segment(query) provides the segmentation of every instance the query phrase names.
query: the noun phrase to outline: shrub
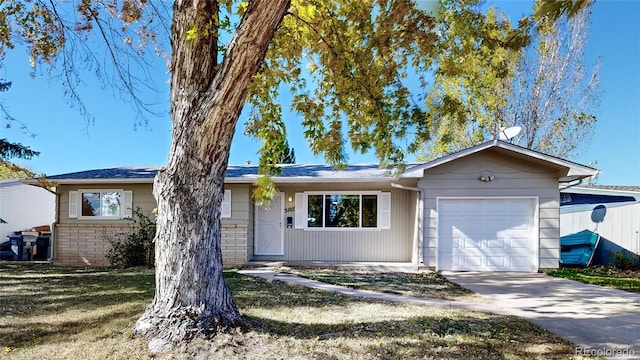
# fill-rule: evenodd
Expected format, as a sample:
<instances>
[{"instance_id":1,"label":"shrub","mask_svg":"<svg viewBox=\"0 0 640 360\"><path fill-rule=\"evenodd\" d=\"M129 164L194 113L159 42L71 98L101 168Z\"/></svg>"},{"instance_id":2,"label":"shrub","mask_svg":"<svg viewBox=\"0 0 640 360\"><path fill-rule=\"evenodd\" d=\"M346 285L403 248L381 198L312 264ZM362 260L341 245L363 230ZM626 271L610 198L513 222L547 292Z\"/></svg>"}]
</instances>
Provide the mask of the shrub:
<instances>
[{"instance_id":1,"label":"shrub","mask_svg":"<svg viewBox=\"0 0 640 360\"><path fill-rule=\"evenodd\" d=\"M638 255L628 253L624 251L619 251L612 254L612 262L615 267L622 270L635 270L639 268L638 262L639 258Z\"/></svg>"},{"instance_id":2,"label":"shrub","mask_svg":"<svg viewBox=\"0 0 640 360\"><path fill-rule=\"evenodd\" d=\"M107 237L107 241L111 244L111 248L107 252L106 257L110 264L116 266L129 267L145 265L148 266L153 266L155 257L154 250L154 240L156 229L156 223L138 207L133 212L133 217L131 218L130 231L125 233L118 234L111 237Z\"/></svg>"}]
</instances>

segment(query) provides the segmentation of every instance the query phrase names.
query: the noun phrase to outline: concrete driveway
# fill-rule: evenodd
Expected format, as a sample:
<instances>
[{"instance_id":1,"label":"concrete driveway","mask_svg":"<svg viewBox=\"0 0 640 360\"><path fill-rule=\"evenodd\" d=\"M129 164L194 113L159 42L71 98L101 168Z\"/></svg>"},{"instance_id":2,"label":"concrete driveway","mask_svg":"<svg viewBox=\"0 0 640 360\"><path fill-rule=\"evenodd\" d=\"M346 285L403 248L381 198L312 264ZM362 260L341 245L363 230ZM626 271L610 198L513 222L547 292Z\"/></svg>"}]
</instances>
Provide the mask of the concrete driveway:
<instances>
[{"instance_id":1,"label":"concrete driveway","mask_svg":"<svg viewBox=\"0 0 640 360\"><path fill-rule=\"evenodd\" d=\"M575 281L551 277L540 273L478 272L442 272L446 278L470 290L494 300L494 305L514 315L528 319L534 323L572 342L577 345L577 352L582 353L588 352L609 358L636 359L640 358L640 294L636 294L598 286L583 284Z\"/></svg>"}]
</instances>

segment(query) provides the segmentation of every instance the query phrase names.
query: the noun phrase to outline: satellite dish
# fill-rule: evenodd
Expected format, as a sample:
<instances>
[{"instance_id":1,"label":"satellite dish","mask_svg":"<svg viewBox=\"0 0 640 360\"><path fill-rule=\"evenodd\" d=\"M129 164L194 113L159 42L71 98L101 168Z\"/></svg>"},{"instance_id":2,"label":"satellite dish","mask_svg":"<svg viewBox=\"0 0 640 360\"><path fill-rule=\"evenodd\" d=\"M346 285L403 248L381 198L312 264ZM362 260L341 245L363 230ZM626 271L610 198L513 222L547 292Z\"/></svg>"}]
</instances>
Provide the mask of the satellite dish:
<instances>
[{"instance_id":1,"label":"satellite dish","mask_svg":"<svg viewBox=\"0 0 640 360\"><path fill-rule=\"evenodd\" d=\"M499 135L499 139L505 141L511 140L512 139L517 136L521 131L523 129L519 126L514 126L508 128L500 127Z\"/></svg>"},{"instance_id":2,"label":"satellite dish","mask_svg":"<svg viewBox=\"0 0 640 360\"><path fill-rule=\"evenodd\" d=\"M607 210L606 206L599 204L601 205L598 205L592 210L591 219L594 223L602 223L606 214Z\"/></svg>"}]
</instances>

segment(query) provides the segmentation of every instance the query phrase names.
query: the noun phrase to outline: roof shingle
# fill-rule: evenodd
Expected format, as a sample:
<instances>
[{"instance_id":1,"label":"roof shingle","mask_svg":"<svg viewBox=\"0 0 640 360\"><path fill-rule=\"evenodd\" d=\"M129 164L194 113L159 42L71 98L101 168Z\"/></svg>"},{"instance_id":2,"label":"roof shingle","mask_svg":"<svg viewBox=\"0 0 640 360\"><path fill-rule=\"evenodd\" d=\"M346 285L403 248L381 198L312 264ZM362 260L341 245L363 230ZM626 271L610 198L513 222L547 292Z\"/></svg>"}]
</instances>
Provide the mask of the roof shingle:
<instances>
[{"instance_id":1,"label":"roof shingle","mask_svg":"<svg viewBox=\"0 0 640 360\"><path fill-rule=\"evenodd\" d=\"M393 173L386 169L380 169L378 164L355 164L349 165L343 170L337 170L329 165L315 165L290 164L281 166L282 173L274 178L279 179L336 179L374 179L389 180L393 179ZM47 179L51 181L63 182L67 180L89 180L93 181L100 180L152 180L161 167L116 167L115 168L99 169L63 174L48 176ZM258 165L228 165L226 179L231 180L251 180L258 177Z\"/></svg>"}]
</instances>

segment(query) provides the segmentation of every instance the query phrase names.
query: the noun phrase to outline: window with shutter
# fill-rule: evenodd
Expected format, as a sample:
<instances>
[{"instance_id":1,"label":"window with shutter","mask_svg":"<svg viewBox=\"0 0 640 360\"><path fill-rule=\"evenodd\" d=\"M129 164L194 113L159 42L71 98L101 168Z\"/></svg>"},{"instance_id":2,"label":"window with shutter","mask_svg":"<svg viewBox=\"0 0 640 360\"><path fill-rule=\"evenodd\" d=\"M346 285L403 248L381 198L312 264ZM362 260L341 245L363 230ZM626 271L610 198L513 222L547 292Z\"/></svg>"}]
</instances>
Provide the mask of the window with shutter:
<instances>
[{"instance_id":1,"label":"window with shutter","mask_svg":"<svg viewBox=\"0 0 640 360\"><path fill-rule=\"evenodd\" d=\"M225 190L223 197L221 208L221 218L231 218L232 213L231 198L232 200L231 190Z\"/></svg>"},{"instance_id":2,"label":"window with shutter","mask_svg":"<svg viewBox=\"0 0 640 360\"><path fill-rule=\"evenodd\" d=\"M81 219L121 219L133 216L133 192L120 189L100 189L98 190L85 190L71 191L69 195L69 217Z\"/></svg>"},{"instance_id":3,"label":"window with shutter","mask_svg":"<svg viewBox=\"0 0 640 360\"><path fill-rule=\"evenodd\" d=\"M78 216L77 208L78 202L77 198L78 196L78 192L76 191L70 191L69 194L69 218L77 218Z\"/></svg>"},{"instance_id":4,"label":"window with shutter","mask_svg":"<svg viewBox=\"0 0 640 360\"><path fill-rule=\"evenodd\" d=\"M296 194L296 207L295 212L296 216L295 227L299 229L314 230L369 230L390 229L390 218L391 194L387 192L372 191L356 192L351 191L339 192L309 192Z\"/></svg>"}]
</instances>

